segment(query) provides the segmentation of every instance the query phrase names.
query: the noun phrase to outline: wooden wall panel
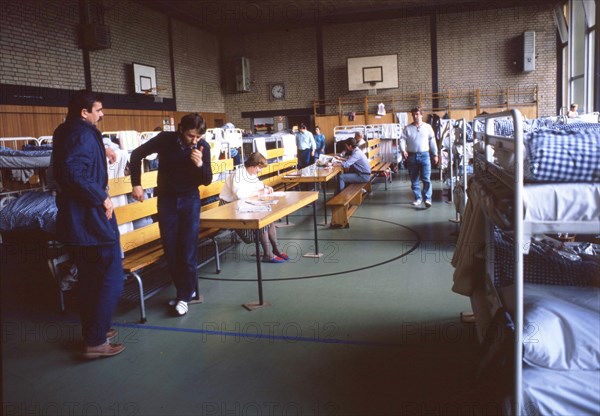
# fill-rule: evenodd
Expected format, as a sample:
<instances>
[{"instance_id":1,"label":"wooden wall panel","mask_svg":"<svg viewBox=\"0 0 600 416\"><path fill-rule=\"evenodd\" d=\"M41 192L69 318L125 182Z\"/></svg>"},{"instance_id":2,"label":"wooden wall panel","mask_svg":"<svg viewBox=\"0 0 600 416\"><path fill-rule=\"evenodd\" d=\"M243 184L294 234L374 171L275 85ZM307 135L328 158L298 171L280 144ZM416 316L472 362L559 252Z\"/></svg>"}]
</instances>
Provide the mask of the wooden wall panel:
<instances>
[{"instance_id":1,"label":"wooden wall panel","mask_svg":"<svg viewBox=\"0 0 600 416\"><path fill-rule=\"evenodd\" d=\"M53 107L6 105L0 105L0 137L19 137L26 136L37 137L51 135L57 126L64 121L67 113L67 107ZM111 109L106 109L104 119L97 126L102 131L110 131L133 130L140 132L153 130L157 127L162 127L164 118L174 117L176 126L181 116L187 114L186 112L174 112L151 110ZM216 127L215 123L225 119L225 113L201 113L206 120L208 128Z\"/></svg>"},{"instance_id":2,"label":"wooden wall panel","mask_svg":"<svg viewBox=\"0 0 600 416\"><path fill-rule=\"evenodd\" d=\"M64 119L66 115L66 108L62 107L40 107L28 106L6 105L0 105L0 137L16 137L25 136L38 137L46 135L52 135L54 130Z\"/></svg>"}]
</instances>

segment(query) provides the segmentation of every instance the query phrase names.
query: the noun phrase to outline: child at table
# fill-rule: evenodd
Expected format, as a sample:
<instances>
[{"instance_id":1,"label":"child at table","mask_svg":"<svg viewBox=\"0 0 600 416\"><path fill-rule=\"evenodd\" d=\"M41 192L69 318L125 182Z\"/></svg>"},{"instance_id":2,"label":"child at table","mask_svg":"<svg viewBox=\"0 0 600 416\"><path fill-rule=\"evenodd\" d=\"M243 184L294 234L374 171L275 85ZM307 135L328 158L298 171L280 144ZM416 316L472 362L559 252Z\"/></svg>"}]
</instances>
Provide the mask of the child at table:
<instances>
[{"instance_id":1,"label":"child at table","mask_svg":"<svg viewBox=\"0 0 600 416\"><path fill-rule=\"evenodd\" d=\"M265 186L258 176L267 164L266 158L260 152L254 152L249 155L245 163L243 168L237 170L227 178L219 196L222 204L230 203L236 200L272 194L273 190L271 187ZM279 250L277 240L277 233L275 224L271 224L259 231L259 240L263 250L262 262L271 263L282 263L290 259L287 254ZM254 242L254 230L235 230L245 243ZM269 242L272 248L269 247Z\"/></svg>"}]
</instances>

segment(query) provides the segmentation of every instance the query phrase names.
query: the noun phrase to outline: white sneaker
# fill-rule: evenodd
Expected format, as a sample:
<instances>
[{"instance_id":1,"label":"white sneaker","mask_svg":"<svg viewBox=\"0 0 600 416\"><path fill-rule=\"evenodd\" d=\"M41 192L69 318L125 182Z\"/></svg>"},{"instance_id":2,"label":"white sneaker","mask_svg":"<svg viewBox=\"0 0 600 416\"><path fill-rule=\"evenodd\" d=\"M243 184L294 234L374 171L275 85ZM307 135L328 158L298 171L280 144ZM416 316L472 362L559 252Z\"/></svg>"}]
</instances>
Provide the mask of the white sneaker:
<instances>
[{"instance_id":1,"label":"white sneaker","mask_svg":"<svg viewBox=\"0 0 600 416\"><path fill-rule=\"evenodd\" d=\"M183 301L178 301L175 307L175 313L179 316L184 316L188 311L188 307L187 302Z\"/></svg>"},{"instance_id":2,"label":"white sneaker","mask_svg":"<svg viewBox=\"0 0 600 416\"><path fill-rule=\"evenodd\" d=\"M203 296L201 295L198 296L198 299L196 299L197 295L196 296L196 292L193 292L190 300L188 303L189 304L203 303ZM168 305L170 306L174 306L178 303L177 299L172 299L168 301Z\"/></svg>"},{"instance_id":3,"label":"white sneaker","mask_svg":"<svg viewBox=\"0 0 600 416\"><path fill-rule=\"evenodd\" d=\"M425 206L428 208L432 206L432 202L430 200L426 200L425 202Z\"/></svg>"},{"instance_id":4,"label":"white sneaker","mask_svg":"<svg viewBox=\"0 0 600 416\"><path fill-rule=\"evenodd\" d=\"M418 200L415 201L411 204L416 207L421 206L422 202L423 201L419 199L420 200Z\"/></svg>"}]
</instances>

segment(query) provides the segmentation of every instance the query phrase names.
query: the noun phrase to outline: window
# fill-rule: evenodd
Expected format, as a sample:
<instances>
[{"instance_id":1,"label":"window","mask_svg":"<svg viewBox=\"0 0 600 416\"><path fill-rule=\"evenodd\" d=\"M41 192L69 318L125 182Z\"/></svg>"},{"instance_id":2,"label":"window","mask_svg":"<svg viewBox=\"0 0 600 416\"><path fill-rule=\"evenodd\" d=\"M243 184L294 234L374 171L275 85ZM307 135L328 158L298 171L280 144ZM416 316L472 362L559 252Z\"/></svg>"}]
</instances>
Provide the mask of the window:
<instances>
[{"instance_id":1,"label":"window","mask_svg":"<svg viewBox=\"0 0 600 416\"><path fill-rule=\"evenodd\" d=\"M594 69L595 61L594 54L596 26L595 21L595 0L570 0L568 5L569 25L569 32L567 50L568 62L563 80L567 87L567 94L563 95L563 107L567 107L572 103L578 103L581 112L592 112L595 98L594 93Z\"/></svg>"}]
</instances>

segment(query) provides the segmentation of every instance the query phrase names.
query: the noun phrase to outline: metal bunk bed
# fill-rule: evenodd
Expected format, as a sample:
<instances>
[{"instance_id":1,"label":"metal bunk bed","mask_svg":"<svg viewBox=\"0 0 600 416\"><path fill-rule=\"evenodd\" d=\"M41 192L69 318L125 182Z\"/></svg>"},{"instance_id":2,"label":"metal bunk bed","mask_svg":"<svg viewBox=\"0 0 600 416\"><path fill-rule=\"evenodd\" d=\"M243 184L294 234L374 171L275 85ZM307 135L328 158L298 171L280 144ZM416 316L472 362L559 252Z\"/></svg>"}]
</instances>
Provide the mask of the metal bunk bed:
<instances>
[{"instance_id":1,"label":"metal bunk bed","mask_svg":"<svg viewBox=\"0 0 600 416\"><path fill-rule=\"evenodd\" d=\"M365 125L348 125L344 126L338 126L334 127L334 153L339 153L337 146L337 143L350 138L354 137L355 133L358 132L362 133L363 137L367 138L367 129Z\"/></svg>"},{"instance_id":2,"label":"metal bunk bed","mask_svg":"<svg viewBox=\"0 0 600 416\"><path fill-rule=\"evenodd\" d=\"M484 132L473 131L474 136L480 138L482 145L475 155L475 176L489 175L491 183L505 187L506 193L513 201L508 207L508 214L499 214L499 203L483 190L473 185L477 190L476 199L483 201L480 205L485 223L485 273L488 280L495 274L494 227L506 229L514 243L512 247L514 288L506 287L492 295L500 295L501 306L508 311L513 328L514 342L513 346L514 372L512 399L505 402L505 411L509 414L536 414L542 409L555 409L551 406L563 406L573 412L572 408L584 413L600 413L600 369L596 368L581 372L560 371L531 365L529 356L524 357L530 344L525 343L524 327L527 323L524 310L525 289L524 256L529 253L532 236L543 234L572 233L587 234L600 232L600 187L598 177L599 161L586 179L581 180L591 192L590 201L595 201L595 206L585 207L585 213L562 212L559 208L548 211L555 214L537 215L536 205L548 204L549 200L542 200L532 192L538 192L545 183L540 184L542 175L537 178L538 183L532 183L531 171L537 166L526 158L526 150L530 158L536 144L529 136L527 150L524 143L523 119L518 109L494 114L476 117L474 123L479 120L485 123ZM533 376L540 373L552 374L567 385L571 382L566 377L583 380L580 390L574 389L574 394L548 404L543 401L544 395L539 400L530 398L531 391L527 390L527 399L524 398L524 366L529 376L527 387L534 380L542 380L541 376ZM512 121L512 137L500 137L494 127L494 120L509 116ZM574 180L549 181L557 194L580 184ZM598 304L600 289L587 287L581 293L592 293L592 303ZM598 140L592 149L593 157L600 158L600 132L593 140ZM561 334L550 334L555 343ZM559 133L568 139L569 131ZM558 169L556 174L564 174L564 169ZM593 354L598 357L598 343ZM457 282L455 273L455 288ZM554 299L548 298L548 303Z\"/></svg>"}]
</instances>

